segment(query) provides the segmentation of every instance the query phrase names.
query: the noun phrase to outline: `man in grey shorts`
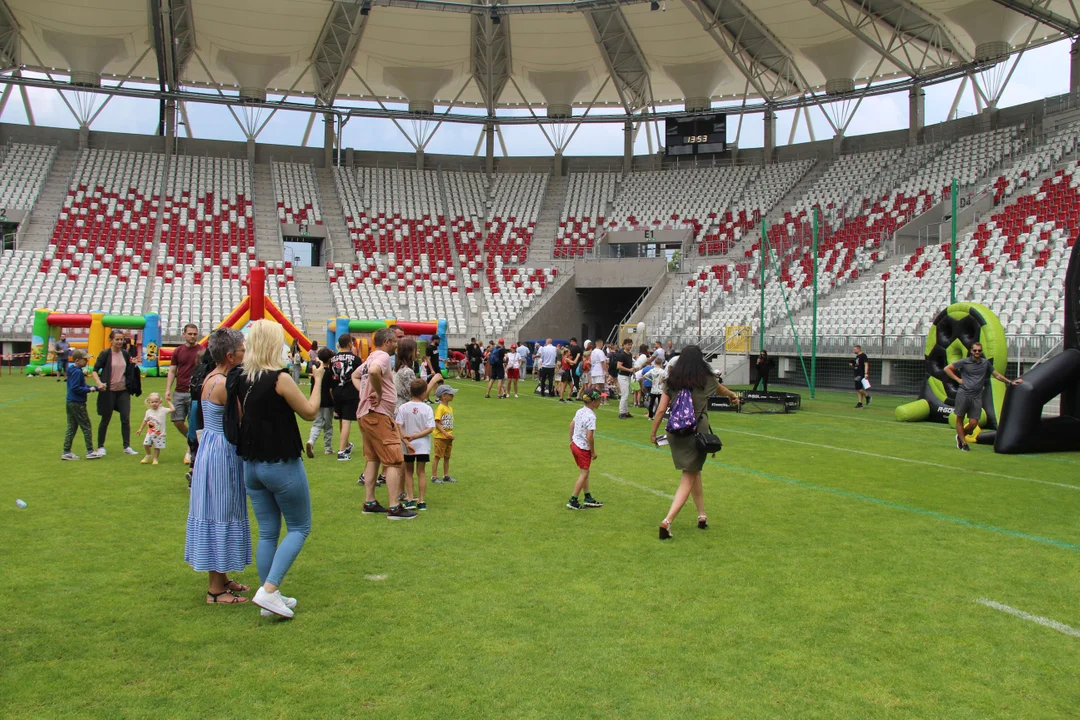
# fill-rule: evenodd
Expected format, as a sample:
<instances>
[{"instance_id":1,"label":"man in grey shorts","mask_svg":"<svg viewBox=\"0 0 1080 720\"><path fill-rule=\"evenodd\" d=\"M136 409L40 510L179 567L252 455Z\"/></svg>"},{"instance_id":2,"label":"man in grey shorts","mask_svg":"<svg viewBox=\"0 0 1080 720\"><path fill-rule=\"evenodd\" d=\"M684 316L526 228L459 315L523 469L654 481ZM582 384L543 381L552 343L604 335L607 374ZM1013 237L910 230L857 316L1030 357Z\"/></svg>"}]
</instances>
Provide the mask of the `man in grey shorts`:
<instances>
[{"instance_id":1,"label":"man in grey shorts","mask_svg":"<svg viewBox=\"0 0 1080 720\"><path fill-rule=\"evenodd\" d=\"M947 366L944 371L959 387L954 408L957 437L957 448L966 452L970 450L964 436L972 433L977 427L983 408L983 393L988 377L992 377L1006 384L1015 385L1022 383L1022 378L1011 381L993 368L992 363L984 357L981 343L976 343L971 346L969 356Z\"/></svg>"}]
</instances>

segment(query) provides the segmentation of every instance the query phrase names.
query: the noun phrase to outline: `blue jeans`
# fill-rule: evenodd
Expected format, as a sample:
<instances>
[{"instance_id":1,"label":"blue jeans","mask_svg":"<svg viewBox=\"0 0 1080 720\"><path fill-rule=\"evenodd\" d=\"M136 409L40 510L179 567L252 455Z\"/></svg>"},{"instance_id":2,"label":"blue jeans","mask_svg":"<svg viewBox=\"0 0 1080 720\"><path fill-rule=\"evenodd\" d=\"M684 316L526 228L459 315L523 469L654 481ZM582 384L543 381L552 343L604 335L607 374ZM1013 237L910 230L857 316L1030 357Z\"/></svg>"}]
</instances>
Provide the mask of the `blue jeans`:
<instances>
[{"instance_id":1,"label":"blue jeans","mask_svg":"<svg viewBox=\"0 0 1080 720\"><path fill-rule=\"evenodd\" d=\"M280 586L286 574L302 548L311 529L311 505L307 477L301 460L297 458L286 462L267 462L244 460L245 485L257 519L259 534L256 563L261 582ZM287 532L279 547L282 515L287 525Z\"/></svg>"}]
</instances>

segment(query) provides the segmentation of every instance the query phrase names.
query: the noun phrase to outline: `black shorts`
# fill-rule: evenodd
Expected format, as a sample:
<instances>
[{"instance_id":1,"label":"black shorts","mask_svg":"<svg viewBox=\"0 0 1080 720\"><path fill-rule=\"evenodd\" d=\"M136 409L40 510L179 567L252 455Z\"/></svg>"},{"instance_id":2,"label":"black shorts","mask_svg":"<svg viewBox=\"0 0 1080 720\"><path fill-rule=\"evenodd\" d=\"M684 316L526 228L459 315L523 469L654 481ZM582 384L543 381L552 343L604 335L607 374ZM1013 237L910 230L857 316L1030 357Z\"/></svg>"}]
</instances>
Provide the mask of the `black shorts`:
<instances>
[{"instance_id":1,"label":"black shorts","mask_svg":"<svg viewBox=\"0 0 1080 720\"><path fill-rule=\"evenodd\" d=\"M495 380L500 380L504 379L505 375L505 367L500 364L492 365L490 379Z\"/></svg>"},{"instance_id":2,"label":"black shorts","mask_svg":"<svg viewBox=\"0 0 1080 720\"><path fill-rule=\"evenodd\" d=\"M413 465L416 463L426 463L430 462L430 454L419 454L415 455L404 455L404 465Z\"/></svg>"},{"instance_id":3,"label":"black shorts","mask_svg":"<svg viewBox=\"0 0 1080 720\"><path fill-rule=\"evenodd\" d=\"M561 382L567 383L572 381L572 374L570 370L566 370L561 372Z\"/></svg>"},{"instance_id":4,"label":"black shorts","mask_svg":"<svg viewBox=\"0 0 1080 720\"><path fill-rule=\"evenodd\" d=\"M854 380L854 386L855 390L860 391L864 390L862 383L863 377L856 377Z\"/></svg>"},{"instance_id":5,"label":"black shorts","mask_svg":"<svg viewBox=\"0 0 1080 720\"><path fill-rule=\"evenodd\" d=\"M359 398L353 399L347 398L340 400L335 400L335 413L338 418L342 420L356 421L359 402Z\"/></svg>"}]
</instances>

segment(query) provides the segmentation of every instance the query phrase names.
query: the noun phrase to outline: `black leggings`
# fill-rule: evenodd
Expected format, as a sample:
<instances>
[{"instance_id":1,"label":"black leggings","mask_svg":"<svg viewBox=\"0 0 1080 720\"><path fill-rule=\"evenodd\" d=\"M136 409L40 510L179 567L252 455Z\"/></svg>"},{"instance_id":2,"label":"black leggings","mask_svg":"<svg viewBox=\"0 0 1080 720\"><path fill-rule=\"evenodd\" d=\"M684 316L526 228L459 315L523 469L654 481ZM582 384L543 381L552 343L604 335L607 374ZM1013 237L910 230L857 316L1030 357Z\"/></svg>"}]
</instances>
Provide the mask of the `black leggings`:
<instances>
[{"instance_id":1,"label":"black leggings","mask_svg":"<svg viewBox=\"0 0 1080 720\"><path fill-rule=\"evenodd\" d=\"M648 416L650 419L654 418L655 412L659 404L660 394L655 394L650 391L648 394L649 399L648 402Z\"/></svg>"},{"instance_id":2,"label":"black leggings","mask_svg":"<svg viewBox=\"0 0 1080 720\"><path fill-rule=\"evenodd\" d=\"M120 415L122 439L124 448L130 447L130 393L126 391L105 391L101 393L99 407L100 422L98 428L98 447L104 447L108 428L114 411Z\"/></svg>"},{"instance_id":3,"label":"black leggings","mask_svg":"<svg viewBox=\"0 0 1080 720\"><path fill-rule=\"evenodd\" d=\"M757 390L759 385L763 386L763 391L768 394L769 375L760 375L758 381L755 383L754 390Z\"/></svg>"}]
</instances>

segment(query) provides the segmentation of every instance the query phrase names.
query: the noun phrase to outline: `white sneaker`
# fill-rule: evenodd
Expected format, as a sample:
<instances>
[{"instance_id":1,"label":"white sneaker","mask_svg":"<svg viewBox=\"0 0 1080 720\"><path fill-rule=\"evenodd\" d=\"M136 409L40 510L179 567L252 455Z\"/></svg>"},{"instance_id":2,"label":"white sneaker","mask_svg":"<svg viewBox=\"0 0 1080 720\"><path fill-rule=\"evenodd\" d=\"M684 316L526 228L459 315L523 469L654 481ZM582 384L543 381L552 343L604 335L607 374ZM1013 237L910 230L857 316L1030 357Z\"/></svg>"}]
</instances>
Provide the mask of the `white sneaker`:
<instances>
[{"instance_id":1,"label":"white sneaker","mask_svg":"<svg viewBox=\"0 0 1080 720\"><path fill-rule=\"evenodd\" d=\"M99 451L92 451L94 452L87 453L85 457L89 460L99 459L102 457L102 453Z\"/></svg>"},{"instance_id":2,"label":"white sneaker","mask_svg":"<svg viewBox=\"0 0 1080 720\"><path fill-rule=\"evenodd\" d=\"M284 596L281 596L281 598L289 609L292 609L296 607L297 603L296 599ZM260 609L260 615L263 617L272 617L276 614L269 610L264 609Z\"/></svg>"},{"instance_id":3,"label":"white sneaker","mask_svg":"<svg viewBox=\"0 0 1080 720\"><path fill-rule=\"evenodd\" d=\"M99 458L101 457L105 457L107 453L105 447L99 447L96 452L96 453Z\"/></svg>"},{"instance_id":4,"label":"white sneaker","mask_svg":"<svg viewBox=\"0 0 1080 720\"><path fill-rule=\"evenodd\" d=\"M130 447L125 447L123 452L127 455L138 455L139 453L133 449L129 446Z\"/></svg>"},{"instance_id":5,"label":"white sneaker","mask_svg":"<svg viewBox=\"0 0 1080 720\"><path fill-rule=\"evenodd\" d=\"M292 618L294 614L292 610L288 606L278 590L273 593L268 592L262 587L260 587L253 598L253 602L260 607L277 615L287 618Z\"/></svg>"},{"instance_id":6,"label":"white sneaker","mask_svg":"<svg viewBox=\"0 0 1080 720\"><path fill-rule=\"evenodd\" d=\"M79 460L80 458L72 452L64 452L61 456L61 460L68 461Z\"/></svg>"}]
</instances>

